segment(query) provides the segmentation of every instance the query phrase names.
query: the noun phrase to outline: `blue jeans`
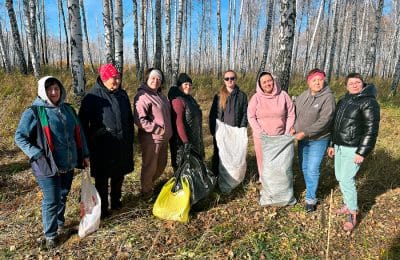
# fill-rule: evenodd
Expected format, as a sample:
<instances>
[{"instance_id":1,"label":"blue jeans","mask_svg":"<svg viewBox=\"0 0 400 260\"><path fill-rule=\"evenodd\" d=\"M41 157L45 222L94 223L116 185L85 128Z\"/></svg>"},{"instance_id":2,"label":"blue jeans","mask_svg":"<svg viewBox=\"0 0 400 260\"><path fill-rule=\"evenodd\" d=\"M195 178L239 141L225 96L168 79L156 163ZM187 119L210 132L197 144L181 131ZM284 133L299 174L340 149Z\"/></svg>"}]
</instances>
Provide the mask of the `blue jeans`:
<instances>
[{"instance_id":1,"label":"blue jeans","mask_svg":"<svg viewBox=\"0 0 400 260\"><path fill-rule=\"evenodd\" d=\"M320 174L320 168L322 160L326 151L329 140L328 138L317 140L303 140L299 141L298 146L299 162L303 173L306 186L306 193L305 202L308 204L317 204L316 193L318 186Z\"/></svg>"},{"instance_id":2,"label":"blue jeans","mask_svg":"<svg viewBox=\"0 0 400 260\"><path fill-rule=\"evenodd\" d=\"M58 227L63 227L65 220L64 216L66 205L67 196L70 190L73 178L73 170L65 173L55 175L51 177L37 178L37 181L43 193L42 206L42 217L44 233L46 239L54 239L57 235L57 231Z\"/></svg>"}]
</instances>

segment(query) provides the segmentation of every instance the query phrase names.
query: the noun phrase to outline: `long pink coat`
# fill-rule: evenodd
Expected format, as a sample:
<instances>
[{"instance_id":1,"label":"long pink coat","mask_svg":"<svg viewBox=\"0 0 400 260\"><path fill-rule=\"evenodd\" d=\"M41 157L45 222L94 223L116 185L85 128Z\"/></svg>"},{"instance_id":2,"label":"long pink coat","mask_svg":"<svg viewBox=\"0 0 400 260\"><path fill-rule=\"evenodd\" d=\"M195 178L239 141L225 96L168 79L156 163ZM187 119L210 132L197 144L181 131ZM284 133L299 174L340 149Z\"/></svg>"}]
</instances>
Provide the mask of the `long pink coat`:
<instances>
[{"instance_id":1,"label":"long pink coat","mask_svg":"<svg viewBox=\"0 0 400 260\"><path fill-rule=\"evenodd\" d=\"M257 79L256 88L256 93L251 98L249 102L247 111L248 121L252 129L253 133L254 147L256 155L258 170L260 177L262 173L262 164L263 160L262 155L261 137L262 133L272 136L288 134L290 130L293 126L295 121L295 107L289 96L285 91L281 91L280 86L274 78L274 87L272 93L268 95L264 93L259 84L259 79Z\"/></svg>"}]
</instances>

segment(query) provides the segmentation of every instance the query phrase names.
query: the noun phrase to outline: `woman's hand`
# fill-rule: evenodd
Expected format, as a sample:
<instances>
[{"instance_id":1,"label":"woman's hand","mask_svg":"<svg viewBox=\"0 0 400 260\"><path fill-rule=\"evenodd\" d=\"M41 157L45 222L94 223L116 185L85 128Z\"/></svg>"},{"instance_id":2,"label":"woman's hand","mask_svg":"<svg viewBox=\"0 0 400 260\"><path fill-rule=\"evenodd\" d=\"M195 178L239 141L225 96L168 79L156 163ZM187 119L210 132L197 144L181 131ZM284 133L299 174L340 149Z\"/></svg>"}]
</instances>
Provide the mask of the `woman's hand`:
<instances>
[{"instance_id":1,"label":"woman's hand","mask_svg":"<svg viewBox=\"0 0 400 260\"><path fill-rule=\"evenodd\" d=\"M335 154L335 151L333 147L328 147L327 152L328 157L333 158Z\"/></svg>"},{"instance_id":2,"label":"woman's hand","mask_svg":"<svg viewBox=\"0 0 400 260\"><path fill-rule=\"evenodd\" d=\"M289 132L291 135L294 135L296 132L294 128L292 127Z\"/></svg>"},{"instance_id":3,"label":"woman's hand","mask_svg":"<svg viewBox=\"0 0 400 260\"><path fill-rule=\"evenodd\" d=\"M83 160L83 167L85 168L90 166L90 161L88 157L85 157Z\"/></svg>"},{"instance_id":4,"label":"woman's hand","mask_svg":"<svg viewBox=\"0 0 400 260\"><path fill-rule=\"evenodd\" d=\"M305 138L305 133L304 132L301 132L297 133L294 135L295 139L299 141Z\"/></svg>"},{"instance_id":5,"label":"woman's hand","mask_svg":"<svg viewBox=\"0 0 400 260\"><path fill-rule=\"evenodd\" d=\"M364 157L358 154L356 154L354 158L354 163L355 163L359 165L364 161Z\"/></svg>"}]
</instances>

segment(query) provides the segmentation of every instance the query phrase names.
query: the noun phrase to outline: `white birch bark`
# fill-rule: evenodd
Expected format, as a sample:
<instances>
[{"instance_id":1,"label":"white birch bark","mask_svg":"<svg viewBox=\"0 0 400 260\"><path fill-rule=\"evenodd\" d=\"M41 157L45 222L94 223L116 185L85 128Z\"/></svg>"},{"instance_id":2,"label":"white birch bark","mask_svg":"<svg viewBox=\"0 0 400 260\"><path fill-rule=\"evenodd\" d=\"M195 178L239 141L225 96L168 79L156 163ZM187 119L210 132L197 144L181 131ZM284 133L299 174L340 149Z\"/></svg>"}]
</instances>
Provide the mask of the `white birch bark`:
<instances>
[{"instance_id":1,"label":"white birch bark","mask_svg":"<svg viewBox=\"0 0 400 260\"><path fill-rule=\"evenodd\" d=\"M162 25L161 20L162 16L161 9L161 0L156 0L155 5L155 46L154 63L154 67L159 69L161 68L162 48L162 38L161 29Z\"/></svg>"},{"instance_id":2,"label":"white birch bark","mask_svg":"<svg viewBox=\"0 0 400 260\"><path fill-rule=\"evenodd\" d=\"M264 48L263 55L260 67L259 66L258 74L264 70L265 70L265 66L267 61L268 54L270 41L271 35L272 22L274 7L274 0L269 0L268 3L267 22L265 33L264 42Z\"/></svg>"},{"instance_id":3,"label":"white birch bark","mask_svg":"<svg viewBox=\"0 0 400 260\"><path fill-rule=\"evenodd\" d=\"M141 56L141 67L140 69L142 75L144 71L144 69L148 67L147 56L147 1L145 0L141 0L140 13L140 40L140 44L141 50L140 48Z\"/></svg>"},{"instance_id":4,"label":"white birch bark","mask_svg":"<svg viewBox=\"0 0 400 260\"><path fill-rule=\"evenodd\" d=\"M166 22L165 28L166 32L165 33L165 65L164 63L165 68L165 70L164 68L166 80L170 85L171 82L172 68L172 64L171 43L171 0L164 0L165 16L165 24Z\"/></svg>"},{"instance_id":5,"label":"white birch bark","mask_svg":"<svg viewBox=\"0 0 400 260\"><path fill-rule=\"evenodd\" d=\"M279 51L277 61L277 73L279 81L283 91L288 91L290 76L291 63L291 59L295 29L296 11L296 5L295 0L280 0L280 19L279 42Z\"/></svg>"},{"instance_id":6,"label":"white birch bark","mask_svg":"<svg viewBox=\"0 0 400 260\"><path fill-rule=\"evenodd\" d=\"M90 46L88 33L87 28L86 16L84 4L84 0L79 0L80 5L80 9L82 14L83 27L85 36L85 42L86 42L89 59L90 64L92 73L96 73L93 62L92 53Z\"/></svg>"},{"instance_id":7,"label":"white birch bark","mask_svg":"<svg viewBox=\"0 0 400 260\"><path fill-rule=\"evenodd\" d=\"M114 5L115 3L115 34L114 38L115 44L115 65L121 76L122 78L123 72L123 64L124 66L123 59L123 30L124 26L123 21L123 11L122 0L115 0Z\"/></svg>"},{"instance_id":8,"label":"white birch bark","mask_svg":"<svg viewBox=\"0 0 400 260\"><path fill-rule=\"evenodd\" d=\"M378 6L376 10L375 20L375 24L372 38L370 42L370 46L369 46L366 57L365 70L363 74L366 76L374 76L375 69L376 57L377 47L379 34L381 26L381 20L383 8L384 0L379 0L378 2Z\"/></svg>"},{"instance_id":9,"label":"white birch bark","mask_svg":"<svg viewBox=\"0 0 400 260\"><path fill-rule=\"evenodd\" d=\"M110 12L110 0L102 0L103 6L103 17L104 31L106 50L106 54L105 52L106 58L106 62L109 63L114 63L114 58L113 37L113 32L111 24L112 16Z\"/></svg>"},{"instance_id":10,"label":"white birch bark","mask_svg":"<svg viewBox=\"0 0 400 260\"><path fill-rule=\"evenodd\" d=\"M58 4L59 10L61 13L62 18L64 27L64 31L66 43L66 52L67 64L67 68L71 67L70 66L70 45L68 33L66 20L65 17L64 9L62 0L58 0Z\"/></svg>"},{"instance_id":11,"label":"white birch bark","mask_svg":"<svg viewBox=\"0 0 400 260\"><path fill-rule=\"evenodd\" d=\"M38 79L40 74L39 72L40 68L37 54L36 49L36 43L35 39L36 29L35 31L36 25L36 21L35 23L36 17L36 11L35 4L33 0L23 0L23 6L25 18L25 28L27 36L28 46L29 55L31 59L32 63L34 76Z\"/></svg>"},{"instance_id":12,"label":"white birch bark","mask_svg":"<svg viewBox=\"0 0 400 260\"><path fill-rule=\"evenodd\" d=\"M10 73L11 71L11 65L10 60L7 53L6 52L6 45L5 45L3 36L1 20L0 22L0 54L2 62L3 65L4 63L4 68L6 73Z\"/></svg>"},{"instance_id":13,"label":"white birch bark","mask_svg":"<svg viewBox=\"0 0 400 260\"><path fill-rule=\"evenodd\" d=\"M221 0L218 0L217 3L217 15L218 33L218 52L217 71L217 75L220 76L222 72L222 34L221 15Z\"/></svg>"},{"instance_id":14,"label":"white birch bark","mask_svg":"<svg viewBox=\"0 0 400 260\"><path fill-rule=\"evenodd\" d=\"M27 65L23 51L23 49L17 23L16 17L13 6L13 1L11 0L6 0L6 5L10 22L11 29L16 56L17 58L18 68L23 74L27 74L28 70Z\"/></svg>"},{"instance_id":15,"label":"white birch bark","mask_svg":"<svg viewBox=\"0 0 400 260\"><path fill-rule=\"evenodd\" d=\"M79 0L68 0L68 9L69 21L71 49L71 62L72 84L75 97L82 97L84 93L86 80L85 78L84 65L84 61L82 45L82 36L81 21L79 5Z\"/></svg>"},{"instance_id":16,"label":"white birch bark","mask_svg":"<svg viewBox=\"0 0 400 260\"><path fill-rule=\"evenodd\" d=\"M351 27L349 41L349 46L348 50L349 50L347 57L348 57L347 60L346 64L348 64L348 72L354 72L356 68L355 67L356 48L357 42L356 34L357 22L357 0L353 0L351 1L352 7L352 12Z\"/></svg>"},{"instance_id":17,"label":"white birch bark","mask_svg":"<svg viewBox=\"0 0 400 260\"><path fill-rule=\"evenodd\" d=\"M143 74L141 71L141 67L139 55L138 32L139 27L138 26L138 19L137 4L137 0L133 0L133 23L134 29L133 42L134 58L136 69L136 77L140 79L141 81L143 78Z\"/></svg>"},{"instance_id":18,"label":"white birch bark","mask_svg":"<svg viewBox=\"0 0 400 260\"><path fill-rule=\"evenodd\" d=\"M176 79L178 75L180 62L180 54L182 38L182 28L183 12L184 0L178 0L177 4L178 6L178 13L176 25L175 34L175 60L174 65L173 80L177 80Z\"/></svg>"},{"instance_id":19,"label":"white birch bark","mask_svg":"<svg viewBox=\"0 0 400 260\"><path fill-rule=\"evenodd\" d=\"M331 36L329 45L329 54L327 62L326 61L325 71L327 75L327 79L328 83L330 82L333 69L333 65L335 54L336 47L337 35L338 27L337 29L338 19L338 0L332 0L334 1L333 8L333 19L331 31Z\"/></svg>"}]
</instances>

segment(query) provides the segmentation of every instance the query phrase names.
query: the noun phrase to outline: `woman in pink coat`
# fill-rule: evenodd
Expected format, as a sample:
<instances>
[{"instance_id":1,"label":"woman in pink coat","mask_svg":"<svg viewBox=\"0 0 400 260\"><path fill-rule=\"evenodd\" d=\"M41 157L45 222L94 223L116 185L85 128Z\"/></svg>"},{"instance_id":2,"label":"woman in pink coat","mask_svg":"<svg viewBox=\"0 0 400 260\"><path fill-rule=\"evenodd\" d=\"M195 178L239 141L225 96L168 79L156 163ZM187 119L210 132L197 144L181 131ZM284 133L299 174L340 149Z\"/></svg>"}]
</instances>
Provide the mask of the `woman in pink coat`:
<instances>
[{"instance_id":1,"label":"woman in pink coat","mask_svg":"<svg viewBox=\"0 0 400 260\"><path fill-rule=\"evenodd\" d=\"M280 86L271 73L267 72L260 72L256 85L256 92L250 99L247 112L248 116L248 120L253 132L254 147L256 155L258 169L260 181L263 167L262 162L263 162L261 136L263 133L270 136L289 134L290 130L294 124L295 118L295 108L289 96L285 91L281 91Z\"/></svg>"}]
</instances>

